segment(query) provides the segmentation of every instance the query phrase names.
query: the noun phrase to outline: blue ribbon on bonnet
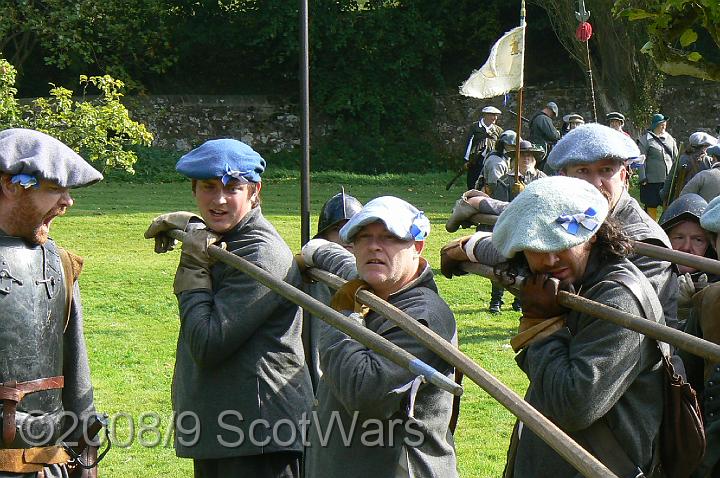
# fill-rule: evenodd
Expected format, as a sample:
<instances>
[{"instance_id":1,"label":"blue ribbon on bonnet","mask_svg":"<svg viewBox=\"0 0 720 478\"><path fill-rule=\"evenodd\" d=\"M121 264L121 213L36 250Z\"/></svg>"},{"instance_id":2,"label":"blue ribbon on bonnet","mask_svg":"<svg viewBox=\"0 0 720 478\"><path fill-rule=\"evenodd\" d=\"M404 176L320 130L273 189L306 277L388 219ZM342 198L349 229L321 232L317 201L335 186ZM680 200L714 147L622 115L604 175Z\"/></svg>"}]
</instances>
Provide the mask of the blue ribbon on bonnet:
<instances>
[{"instance_id":1,"label":"blue ribbon on bonnet","mask_svg":"<svg viewBox=\"0 0 720 478\"><path fill-rule=\"evenodd\" d=\"M410 229L410 233L415 241L423 241L429 235L430 229L430 224L428 218L424 215L423 211L419 211L413 219Z\"/></svg>"},{"instance_id":2,"label":"blue ribbon on bonnet","mask_svg":"<svg viewBox=\"0 0 720 478\"><path fill-rule=\"evenodd\" d=\"M581 226L590 231L594 231L599 225L598 221L596 220L597 214L593 208L588 208L585 212L572 215L564 214L557 218L556 222L560 224L572 235L577 235Z\"/></svg>"},{"instance_id":3,"label":"blue ribbon on bonnet","mask_svg":"<svg viewBox=\"0 0 720 478\"><path fill-rule=\"evenodd\" d=\"M30 187L39 188L39 183L38 179L34 176L26 174L18 174L11 177L11 183L16 184L20 184L23 188L27 189Z\"/></svg>"},{"instance_id":4,"label":"blue ribbon on bonnet","mask_svg":"<svg viewBox=\"0 0 720 478\"><path fill-rule=\"evenodd\" d=\"M235 179L241 182L241 184L249 183L249 180L243 176L251 172L252 171L247 171L231 170L227 163L225 167L226 171L221 178L221 181L224 186L228 184L230 180Z\"/></svg>"}]
</instances>

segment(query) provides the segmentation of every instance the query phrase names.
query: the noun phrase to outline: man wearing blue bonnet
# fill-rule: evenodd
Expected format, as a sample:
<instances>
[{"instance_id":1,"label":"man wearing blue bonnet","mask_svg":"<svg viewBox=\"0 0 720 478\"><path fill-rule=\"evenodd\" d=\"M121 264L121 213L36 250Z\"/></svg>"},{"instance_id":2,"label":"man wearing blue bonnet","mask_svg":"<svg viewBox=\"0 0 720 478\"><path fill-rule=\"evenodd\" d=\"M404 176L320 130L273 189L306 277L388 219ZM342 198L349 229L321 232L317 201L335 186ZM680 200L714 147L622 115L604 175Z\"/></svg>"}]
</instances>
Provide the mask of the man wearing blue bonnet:
<instances>
[{"instance_id":1,"label":"man wearing blue bonnet","mask_svg":"<svg viewBox=\"0 0 720 478\"><path fill-rule=\"evenodd\" d=\"M661 306L649 280L625 257L631 248L630 241L610 216L607 198L586 181L559 176L534 181L502 212L495 227L492 242L505 259L496 266L496 273L518 278L523 311L518 334L510 340L519 366L529 378L526 400L561 428L619 476L649 476L662 415L663 370L659 367L661 356L657 343L641 334L587 314L563 308L556 300L558 290L578 291L580 296L645 318L653 322L664 323ZM549 476L560 478L577 476L577 471L532 431L519 423L514 431L505 477Z\"/></svg>"},{"instance_id":2,"label":"man wearing blue bonnet","mask_svg":"<svg viewBox=\"0 0 720 478\"><path fill-rule=\"evenodd\" d=\"M317 426L310 426L305 473L307 478L337 477L388 478L417 476L428 477L458 477L451 423L453 396L429 384L332 327L326 326L318 344L322 374L318 388L316 405ZM304 263L332 272L350 281L333 296L331 305L451 378L455 369L386 318L358 303L354 297L359 289L368 289L428 327L453 344L457 344L456 323L452 312L438 293L431 268L421 254L431 226L424 213L400 198L385 196L371 200L340 229L341 240L353 244L352 254L341 246L321 239L313 239L302 248ZM349 435L345 440L341 429Z\"/></svg>"},{"instance_id":3,"label":"man wearing blue bonnet","mask_svg":"<svg viewBox=\"0 0 720 478\"><path fill-rule=\"evenodd\" d=\"M608 198L610 205L610 216L617 221L630 239L672 249L669 238L659 225L646 214L635 199L631 197L627 189L628 174L626 166L634 167L643 160L637 145L626 135L603 125L593 123L579 126L571 131L560 140L548 156L547 163L562 175L584 180L593 185ZM633 253L628 259L643 272L653 286L661 302L666 321L669 326L677 327L677 301L678 287L671 263ZM468 257L460 245L468 243L470 236L458 239L452 243L459 247L446 251L444 272L451 276L457 261L475 260L486 263L485 255L491 260L495 252L481 246L490 244L489 240L482 242L477 234L471 242L480 246L476 256ZM456 206L451 221L457 225L475 212L498 215L507 207L507 203L486 198L476 197L471 202Z\"/></svg>"},{"instance_id":4,"label":"man wearing blue bonnet","mask_svg":"<svg viewBox=\"0 0 720 478\"><path fill-rule=\"evenodd\" d=\"M0 477L80 477L83 471L70 453L58 441L77 442L89 422L96 420L92 387L83 330L82 308L77 280L82 267L82 258L60 248L49 236L52 223L74 204L69 190L92 184L102 179L102 175L65 144L41 132L25 129L8 129L0 132L0 300L2 304L0 326L0 403L2 407L2 436L0 442ZM81 460L86 465L96 464L96 447L87 447Z\"/></svg>"},{"instance_id":5,"label":"man wearing blue bonnet","mask_svg":"<svg viewBox=\"0 0 720 478\"><path fill-rule=\"evenodd\" d=\"M210 140L180 158L175 169L190 178L200 216L187 212L168 213L155 218L145 234L145 238L154 238L156 253L171 250L175 242L165 234L170 228L187 231L174 283L181 321L172 391L174 412L177 418L175 446L178 457L193 458L195 478L210 478L231 476L276 477L300 477L302 446L301 422L311 407L312 390L301 341L302 319L299 308L235 268L209 260L207 246L216 243L296 287L302 284L290 250L273 226L263 217L260 206L261 176L265 169L265 160L248 145L233 139ZM194 436L193 426L200 426L201 434Z\"/></svg>"}]
</instances>

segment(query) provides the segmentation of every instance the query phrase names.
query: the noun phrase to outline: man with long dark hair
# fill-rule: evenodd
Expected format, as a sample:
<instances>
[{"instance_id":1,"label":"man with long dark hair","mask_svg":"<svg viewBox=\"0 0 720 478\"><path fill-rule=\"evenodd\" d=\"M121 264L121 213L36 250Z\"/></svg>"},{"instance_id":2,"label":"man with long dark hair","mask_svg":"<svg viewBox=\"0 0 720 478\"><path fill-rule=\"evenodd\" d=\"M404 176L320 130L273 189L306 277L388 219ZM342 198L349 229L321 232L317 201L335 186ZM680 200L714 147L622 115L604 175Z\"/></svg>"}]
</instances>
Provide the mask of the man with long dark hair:
<instances>
[{"instance_id":1,"label":"man with long dark hair","mask_svg":"<svg viewBox=\"0 0 720 478\"><path fill-rule=\"evenodd\" d=\"M608 220L609 206L606 197L585 181L560 176L541 179L530 184L500 215L492 236L465 244L465 252L472 261L484 248L491 247L497 252L496 276L513 278L520 291L523 309L519 332L511 341L518 364L530 381L526 400L574 438L620 477L649 473L662 415L662 370L659 366L661 355L656 342L639 333L583 313L562 308L556 301L558 289L577 290L580 296L645 318L653 322L664 323L661 306L650 282L626 257L630 249L630 241L614 221ZM556 478L577 476L577 471L534 433L519 423L514 433L505 477L550 476Z\"/></svg>"}]
</instances>

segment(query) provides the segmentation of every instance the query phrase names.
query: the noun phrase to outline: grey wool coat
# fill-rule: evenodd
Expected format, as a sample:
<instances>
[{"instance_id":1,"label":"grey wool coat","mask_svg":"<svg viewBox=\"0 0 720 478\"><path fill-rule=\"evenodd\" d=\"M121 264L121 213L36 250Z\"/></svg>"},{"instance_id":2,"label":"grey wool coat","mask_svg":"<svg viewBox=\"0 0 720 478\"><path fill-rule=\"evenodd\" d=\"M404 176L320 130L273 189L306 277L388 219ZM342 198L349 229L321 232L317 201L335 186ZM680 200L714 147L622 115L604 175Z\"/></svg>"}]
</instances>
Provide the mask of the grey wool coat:
<instances>
[{"instance_id":1,"label":"grey wool coat","mask_svg":"<svg viewBox=\"0 0 720 478\"><path fill-rule=\"evenodd\" d=\"M313 418L308 435L310 446L306 448L305 478L339 477L348 478L394 478L398 476L450 478L457 476L453 436L448 428L452 408L453 396L429 384L421 384L418 377L365 347L338 330L327 326L320 340L320 357L323 375L319 385ZM457 344L456 325L452 312L437 292L430 267L422 260L423 271L417 279L389 297L388 301L433 330L451 343ZM388 320L371 311L366 317L366 326L451 378L454 372L452 367ZM342 247L329 243L315 251L313 260L316 266L348 279L357 277L354 257ZM407 473L397 474L400 464L408 469ZM343 432L347 434L348 444L344 445Z\"/></svg>"},{"instance_id":2,"label":"grey wool coat","mask_svg":"<svg viewBox=\"0 0 720 478\"><path fill-rule=\"evenodd\" d=\"M691 193L694 193L699 195L708 202L720 195L720 163L716 163L712 168L698 173L689 181L681 191L680 195Z\"/></svg>"},{"instance_id":3,"label":"grey wool coat","mask_svg":"<svg viewBox=\"0 0 720 478\"><path fill-rule=\"evenodd\" d=\"M649 131L642 135L637 142L642 154L646 156L644 164L638 169L638 173L640 182L646 181L649 183L664 183L672 167L673 161L678 154L678 148L675 139L667 132L660 138L662 146ZM667 150L663 146L667 146Z\"/></svg>"},{"instance_id":4,"label":"grey wool coat","mask_svg":"<svg viewBox=\"0 0 720 478\"><path fill-rule=\"evenodd\" d=\"M302 320L299 308L245 274L223 263L216 263L211 268L212 290L200 289L181 292L178 297L181 324L178 339L176 361L172 387L173 408L179 421L185 415L182 425L187 429L193 426L193 414L199 418L201 431L198 439L191 433L182 433L177 426L175 443L177 456L201 459L212 459L263 454L280 451L302 451L300 422L309 412L312 401L311 383L305 363L301 338ZM296 287L301 286L301 279L291 251L271 224L263 217L260 208L253 208L237 226L222 236L221 240L227 244L227 250L249 261ZM281 423L277 433L272 433L272 428ZM252 438L250 429L255 422Z\"/></svg>"},{"instance_id":5,"label":"grey wool coat","mask_svg":"<svg viewBox=\"0 0 720 478\"><path fill-rule=\"evenodd\" d=\"M651 464L654 446L662 418L663 374L657 342L641 334L600 319L570 310L566 315L566 327L545 339L532 344L515 359L531 381L525 399L571 436L581 442L588 440L587 428L597 421L603 421L632 462L647 473ZM600 261L592 251L579 294L584 297L645 318L663 324L661 309L652 287L640 271L628 260ZM524 426L520 436L514 470L514 477L532 477L573 478L583 476L528 428ZM637 281L640 298L623 285L607 278L615 271L626 271ZM653 311L652 316L645 316L641 301L648 301Z\"/></svg>"}]
</instances>

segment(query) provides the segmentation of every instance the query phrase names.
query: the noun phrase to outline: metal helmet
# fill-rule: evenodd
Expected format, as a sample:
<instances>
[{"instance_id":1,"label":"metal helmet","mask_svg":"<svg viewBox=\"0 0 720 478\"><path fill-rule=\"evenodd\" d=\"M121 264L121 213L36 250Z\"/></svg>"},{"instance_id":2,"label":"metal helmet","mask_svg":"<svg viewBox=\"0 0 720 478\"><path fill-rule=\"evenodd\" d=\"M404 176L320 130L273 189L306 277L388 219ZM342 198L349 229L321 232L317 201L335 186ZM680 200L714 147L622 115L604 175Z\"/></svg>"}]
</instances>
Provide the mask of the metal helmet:
<instances>
[{"instance_id":1,"label":"metal helmet","mask_svg":"<svg viewBox=\"0 0 720 478\"><path fill-rule=\"evenodd\" d=\"M341 192L335 195L325 202L322 208L319 219L317 233L315 237L319 236L327 230L341 221L349 219L362 209L363 205L354 197L346 194L343 187L341 185Z\"/></svg>"},{"instance_id":2,"label":"metal helmet","mask_svg":"<svg viewBox=\"0 0 720 478\"><path fill-rule=\"evenodd\" d=\"M668 206L663 213L658 223L663 229L667 233L676 225L685 220L693 220L699 223L700 219L708 204L701 196L693 193L688 193L679 197Z\"/></svg>"},{"instance_id":3,"label":"metal helmet","mask_svg":"<svg viewBox=\"0 0 720 478\"><path fill-rule=\"evenodd\" d=\"M511 130L504 130L506 131L502 132L498 140L498 142L502 142L506 145L515 145L516 141L516 135L515 131Z\"/></svg>"}]
</instances>

